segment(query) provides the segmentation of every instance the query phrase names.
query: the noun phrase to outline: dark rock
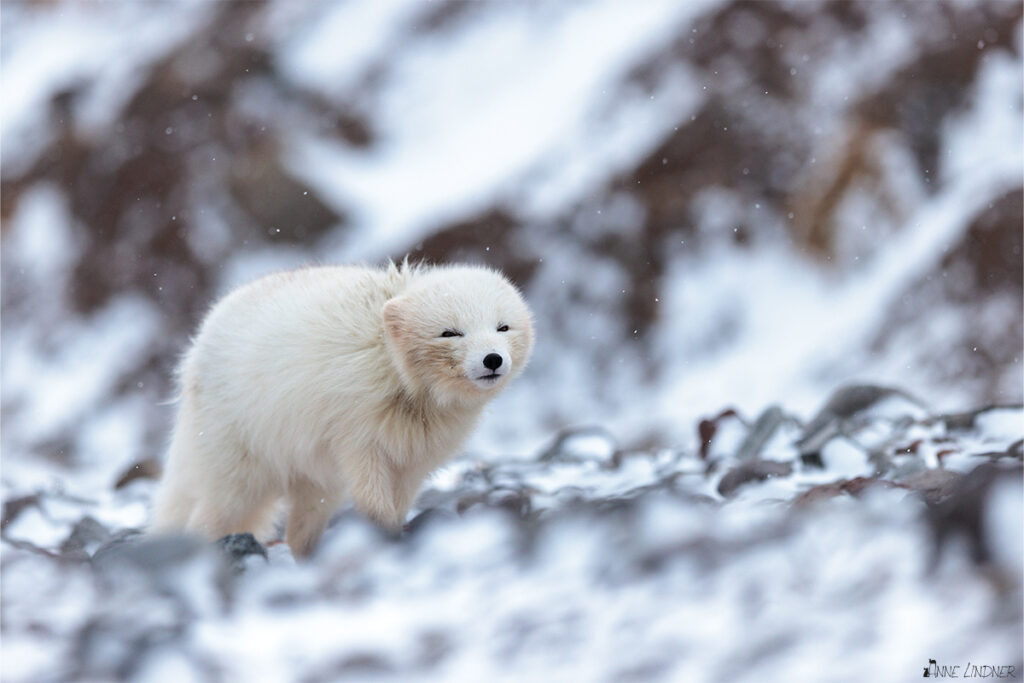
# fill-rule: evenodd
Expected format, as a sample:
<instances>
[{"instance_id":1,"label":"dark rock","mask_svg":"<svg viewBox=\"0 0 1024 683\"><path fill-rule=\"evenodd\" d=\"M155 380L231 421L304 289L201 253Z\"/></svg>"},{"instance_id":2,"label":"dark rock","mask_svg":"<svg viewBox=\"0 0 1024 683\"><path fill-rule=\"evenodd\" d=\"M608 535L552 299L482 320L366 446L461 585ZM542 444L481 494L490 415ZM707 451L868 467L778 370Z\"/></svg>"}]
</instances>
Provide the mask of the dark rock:
<instances>
[{"instance_id":1,"label":"dark rock","mask_svg":"<svg viewBox=\"0 0 1024 683\"><path fill-rule=\"evenodd\" d=\"M245 570L247 558L252 557L262 557L265 562L268 558L265 547L257 541L252 533L237 533L225 536L219 539L215 544L226 554L233 572L240 573Z\"/></svg>"},{"instance_id":2,"label":"dark rock","mask_svg":"<svg viewBox=\"0 0 1024 683\"><path fill-rule=\"evenodd\" d=\"M143 535L137 532L122 533L94 554L91 565L100 591L111 595L120 595L129 590L146 592L168 601L168 606L184 620L195 619L198 614L219 614L230 607L234 598L235 575L224 553L217 547L193 535ZM196 580L182 581L182 574L193 576Z\"/></svg>"},{"instance_id":3,"label":"dark rock","mask_svg":"<svg viewBox=\"0 0 1024 683\"><path fill-rule=\"evenodd\" d=\"M418 641L418 653L416 657L417 664L424 669L434 668L454 651L455 647L452 636L440 630L429 630L420 634Z\"/></svg>"},{"instance_id":4,"label":"dark rock","mask_svg":"<svg viewBox=\"0 0 1024 683\"><path fill-rule=\"evenodd\" d=\"M699 449L700 457L705 460L708 458L710 446L717 430L715 423L712 420L704 419L698 423L698 434L701 444Z\"/></svg>"},{"instance_id":5,"label":"dark rock","mask_svg":"<svg viewBox=\"0 0 1024 683\"><path fill-rule=\"evenodd\" d=\"M792 506L799 508L812 506L824 501L830 500L844 494L842 486L842 481L833 483L818 485L804 491L793 500Z\"/></svg>"},{"instance_id":6,"label":"dark rock","mask_svg":"<svg viewBox=\"0 0 1024 683\"><path fill-rule=\"evenodd\" d=\"M396 674L397 668L385 655L374 652L357 652L339 659L318 671L299 679L305 683L325 683L341 680L366 680L372 677L377 677Z\"/></svg>"},{"instance_id":7,"label":"dark rock","mask_svg":"<svg viewBox=\"0 0 1024 683\"><path fill-rule=\"evenodd\" d=\"M349 675L356 676L391 673L396 671L396 667L385 656L374 653L358 653L346 657L339 665L336 671L341 676Z\"/></svg>"},{"instance_id":8,"label":"dark rock","mask_svg":"<svg viewBox=\"0 0 1024 683\"><path fill-rule=\"evenodd\" d=\"M739 415L736 410L730 408L723 411L713 418L701 420L698 425L698 435L701 443L699 452L701 459L706 460L710 453L710 449L721 422L729 418L734 418L745 424L743 420Z\"/></svg>"},{"instance_id":9,"label":"dark rock","mask_svg":"<svg viewBox=\"0 0 1024 683\"><path fill-rule=\"evenodd\" d=\"M100 547L109 542L112 538L110 531L91 516L86 516L75 524L69 536L63 543L60 548L61 553L66 556L77 556L81 559L88 559L91 553L97 551Z\"/></svg>"},{"instance_id":10,"label":"dark rock","mask_svg":"<svg viewBox=\"0 0 1024 683\"><path fill-rule=\"evenodd\" d=\"M959 413L954 413L941 415L937 419L945 424L947 430L952 432L961 431L969 431L975 428L975 422L977 417L989 411L1006 409L1015 410L1019 410L1023 407L1019 404L1009 404L1007 405L990 405L977 409Z\"/></svg>"},{"instance_id":11,"label":"dark rock","mask_svg":"<svg viewBox=\"0 0 1024 683\"><path fill-rule=\"evenodd\" d=\"M757 458L766 444L776 432L778 428L787 423L798 424L796 420L784 412L780 406L774 405L764 410L751 427L747 435L736 452L736 457L741 460L747 460ZM702 442L702 451L706 448Z\"/></svg>"},{"instance_id":12,"label":"dark rock","mask_svg":"<svg viewBox=\"0 0 1024 683\"><path fill-rule=\"evenodd\" d=\"M967 431L973 429L975 420L980 411L970 411L966 412L942 415L938 419L943 422L948 431Z\"/></svg>"},{"instance_id":13,"label":"dark rock","mask_svg":"<svg viewBox=\"0 0 1024 683\"><path fill-rule=\"evenodd\" d=\"M103 572L123 567L130 567L149 573L157 573L190 560L204 551L205 544L196 537L185 535L173 535L145 537L139 532L129 532L120 534L99 548L92 557L93 566Z\"/></svg>"},{"instance_id":14,"label":"dark rock","mask_svg":"<svg viewBox=\"0 0 1024 683\"><path fill-rule=\"evenodd\" d=\"M184 633L184 626L176 623L160 623L158 617L151 623L142 624L131 620L129 614L119 615L114 614L94 617L81 626L74 635L71 648L71 680L112 680L123 681L133 679L149 654L157 647L177 640Z\"/></svg>"},{"instance_id":15,"label":"dark rock","mask_svg":"<svg viewBox=\"0 0 1024 683\"><path fill-rule=\"evenodd\" d=\"M461 514L477 506L505 510L520 518L527 517L533 511L533 503L530 491L522 487L514 488L505 486L495 487L487 492L471 494L460 499L456 508L457 513Z\"/></svg>"},{"instance_id":16,"label":"dark rock","mask_svg":"<svg viewBox=\"0 0 1024 683\"><path fill-rule=\"evenodd\" d=\"M1024 438L1011 444L1006 451L1006 456L1012 458L1019 460L1024 460Z\"/></svg>"},{"instance_id":17,"label":"dark rock","mask_svg":"<svg viewBox=\"0 0 1024 683\"><path fill-rule=\"evenodd\" d=\"M848 480L841 485L843 491L859 498L864 492L873 487L890 488L898 488L899 485L884 479L873 477L857 477Z\"/></svg>"},{"instance_id":18,"label":"dark rock","mask_svg":"<svg viewBox=\"0 0 1024 683\"><path fill-rule=\"evenodd\" d=\"M812 506L816 503L844 495L849 495L860 498L864 492L872 488L889 488L900 487L900 485L887 480L875 477L856 477L852 479L843 479L832 483L815 486L805 491L795 498L792 504L796 508Z\"/></svg>"},{"instance_id":19,"label":"dark rock","mask_svg":"<svg viewBox=\"0 0 1024 683\"><path fill-rule=\"evenodd\" d=\"M796 444L799 450L802 462L807 466L824 467L819 452L829 440L846 432L846 422L850 420L882 400L894 396L900 396L920 405L920 401L900 390L892 388L872 385L849 385L836 390L825 404L806 426Z\"/></svg>"},{"instance_id":20,"label":"dark rock","mask_svg":"<svg viewBox=\"0 0 1024 683\"><path fill-rule=\"evenodd\" d=\"M725 497L730 497L742 486L750 482L759 482L771 478L790 475L792 471L792 463L757 459L746 462L733 468L722 477L717 488L719 494Z\"/></svg>"},{"instance_id":21,"label":"dark rock","mask_svg":"<svg viewBox=\"0 0 1024 683\"><path fill-rule=\"evenodd\" d=\"M635 487L625 492L622 497L649 500L662 496L679 501L684 501L688 504L718 506L720 501L695 489L703 488L703 478L699 484L691 485L685 481L682 473L673 472L652 483ZM575 487L564 487L559 492L560 495L567 488L574 488L578 500L586 500L586 490ZM558 494L555 499L561 501L568 500Z\"/></svg>"},{"instance_id":22,"label":"dark rock","mask_svg":"<svg viewBox=\"0 0 1024 683\"><path fill-rule=\"evenodd\" d=\"M41 499L38 493L12 499L4 502L2 510L2 519L0 519L0 531L6 530L7 526L16 519L22 512L31 507L39 507Z\"/></svg>"},{"instance_id":23,"label":"dark rock","mask_svg":"<svg viewBox=\"0 0 1024 683\"><path fill-rule=\"evenodd\" d=\"M992 461L996 461L1004 459L1021 459L1021 452L1019 448L1014 449L1015 443L1005 450L1001 451L991 451L974 454L974 457L981 459L982 458Z\"/></svg>"},{"instance_id":24,"label":"dark rock","mask_svg":"<svg viewBox=\"0 0 1024 683\"><path fill-rule=\"evenodd\" d=\"M904 447L895 448L894 455L898 456L903 455L916 455L920 446L923 442L923 439L916 439Z\"/></svg>"},{"instance_id":25,"label":"dark rock","mask_svg":"<svg viewBox=\"0 0 1024 683\"><path fill-rule=\"evenodd\" d=\"M993 554L986 539L984 506L994 483L1002 478L1012 478L1019 481L1024 471L1020 466L1006 467L991 463L985 463L958 479L947 496L937 502L929 502L926 512L926 519L932 531L933 549L929 565L931 571L936 568L944 550L952 538L961 537L967 542L971 559L978 565L988 565Z\"/></svg>"},{"instance_id":26,"label":"dark rock","mask_svg":"<svg viewBox=\"0 0 1024 683\"><path fill-rule=\"evenodd\" d=\"M804 466L813 468L824 469L824 462L821 457L820 450L816 450L810 452L800 453L800 461Z\"/></svg>"},{"instance_id":27,"label":"dark rock","mask_svg":"<svg viewBox=\"0 0 1024 683\"><path fill-rule=\"evenodd\" d=\"M136 462L123 471L116 481L114 485L116 491L126 486L133 481L140 479L158 480L162 474L162 464L157 460L153 458L147 458Z\"/></svg>"},{"instance_id":28,"label":"dark rock","mask_svg":"<svg viewBox=\"0 0 1024 683\"><path fill-rule=\"evenodd\" d=\"M457 518L455 514L447 510L434 508L429 508L422 511L404 525L403 530L406 534L414 535L426 528L435 524L441 523L452 520Z\"/></svg>"},{"instance_id":29,"label":"dark rock","mask_svg":"<svg viewBox=\"0 0 1024 683\"><path fill-rule=\"evenodd\" d=\"M929 503L938 503L944 500L951 494L963 475L944 469L927 469L900 479L900 483L910 489L919 493Z\"/></svg>"},{"instance_id":30,"label":"dark rock","mask_svg":"<svg viewBox=\"0 0 1024 683\"><path fill-rule=\"evenodd\" d=\"M506 489L493 492L487 496L487 502L488 506L504 509L521 518L528 516L532 511L532 499L529 492L521 489L517 490L508 490Z\"/></svg>"},{"instance_id":31,"label":"dark rock","mask_svg":"<svg viewBox=\"0 0 1024 683\"><path fill-rule=\"evenodd\" d=\"M486 498L486 493L476 492L478 493L472 493L459 499L456 506L456 512L460 514L477 505L485 504Z\"/></svg>"}]
</instances>

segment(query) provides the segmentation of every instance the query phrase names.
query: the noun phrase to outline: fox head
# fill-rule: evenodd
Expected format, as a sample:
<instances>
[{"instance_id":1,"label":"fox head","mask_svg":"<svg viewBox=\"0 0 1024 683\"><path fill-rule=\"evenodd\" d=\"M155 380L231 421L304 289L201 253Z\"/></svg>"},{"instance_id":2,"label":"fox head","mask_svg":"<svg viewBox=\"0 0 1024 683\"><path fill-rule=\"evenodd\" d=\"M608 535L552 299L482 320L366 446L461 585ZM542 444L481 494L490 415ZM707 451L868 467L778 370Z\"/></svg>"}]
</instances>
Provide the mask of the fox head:
<instances>
[{"instance_id":1,"label":"fox head","mask_svg":"<svg viewBox=\"0 0 1024 683\"><path fill-rule=\"evenodd\" d=\"M452 266L422 271L416 275L409 289L385 303L382 313L384 336L391 356L407 389L418 392L427 391L438 403L477 402L487 400L524 370L532 351L533 329L531 313L517 289L501 273L481 267Z\"/></svg>"}]
</instances>

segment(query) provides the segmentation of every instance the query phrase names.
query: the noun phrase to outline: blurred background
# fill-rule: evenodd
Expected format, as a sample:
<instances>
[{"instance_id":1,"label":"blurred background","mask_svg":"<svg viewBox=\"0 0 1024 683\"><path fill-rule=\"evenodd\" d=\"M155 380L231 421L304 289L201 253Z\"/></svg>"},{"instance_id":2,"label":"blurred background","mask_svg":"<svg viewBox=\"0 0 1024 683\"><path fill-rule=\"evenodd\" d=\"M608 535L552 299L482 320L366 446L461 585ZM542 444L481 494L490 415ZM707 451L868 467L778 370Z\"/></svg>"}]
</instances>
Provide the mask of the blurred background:
<instances>
[{"instance_id":1,"label":"blurred background","mask_svg":"<svg viewBox=\"0 0 1024 683\"><path fill-rule=\"evenodd\" d=\"M233 286L273 270L309 263L382 262L402 258L486 263L503 270L523 289L537 316L538 341L532 366L494 405L469 448L476 453L527 454L568 426L603 425L629 448L693 443L695 420L731 406L749 417L777 401L807 417L832 388L853 380L899 386L940 410L1022 400L1022 11L1020 2L762 2L692 1L478 2L444 0L311 2L5 2L1 27L3 456L67 464L106 463L112 468L160 453L171 416L172 372L179 354L210 303Z\"/></svg>"}]
</instances>

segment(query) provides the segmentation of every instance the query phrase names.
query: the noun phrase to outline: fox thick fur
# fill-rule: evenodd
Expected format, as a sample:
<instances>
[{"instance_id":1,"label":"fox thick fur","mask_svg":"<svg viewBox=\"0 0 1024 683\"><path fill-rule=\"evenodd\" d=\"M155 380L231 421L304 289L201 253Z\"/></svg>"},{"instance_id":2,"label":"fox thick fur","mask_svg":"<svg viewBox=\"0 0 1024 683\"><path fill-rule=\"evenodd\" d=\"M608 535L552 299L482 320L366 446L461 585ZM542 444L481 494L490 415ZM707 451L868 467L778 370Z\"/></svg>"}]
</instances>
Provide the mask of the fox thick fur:
<instances>
[{"instance_id":1,"label":"fox thick fur","mask_svg":"<svg viewBox=\"0 0 1024 683\"><path fill-rule=\"evenodd\" d=\"M285 539L295 556L308 556L316 547L331 515L346 501L376 523L398 531L425 476L457 454L488 401L525 367L534 344L531 315L520 293L497 271L475 266L391 266L386 268L314 267L270 275L231 292L210 310L178 369L181 395L164 475L157 495L151 531L187 530L214 539L230 533L251 532L264 539L272 529L281 499L289 504Z\"/></svg>"}]
</instances>

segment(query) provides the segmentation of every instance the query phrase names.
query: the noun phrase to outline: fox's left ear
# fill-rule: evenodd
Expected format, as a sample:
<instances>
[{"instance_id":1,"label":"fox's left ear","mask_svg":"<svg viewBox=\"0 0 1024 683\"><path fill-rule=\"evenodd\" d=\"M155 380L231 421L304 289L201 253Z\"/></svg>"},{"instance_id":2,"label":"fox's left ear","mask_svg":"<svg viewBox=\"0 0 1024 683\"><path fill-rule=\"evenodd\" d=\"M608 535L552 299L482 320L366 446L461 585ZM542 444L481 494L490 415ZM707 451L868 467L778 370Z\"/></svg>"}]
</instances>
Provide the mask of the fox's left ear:
<instances>
[{"instance_id":1,"label":"fox's left ear","mask_svg":"<svg viewBox=\"0 0 1024 683\"><path fill-rule=\"evenodd\" d=\"M406 328L406 319L405 309L407 302L405 297L396 297L387 301L383 307L382 316L384 329L389 336L393 338L398 338L402 336Z\"/></svg>"}]
</instances>

